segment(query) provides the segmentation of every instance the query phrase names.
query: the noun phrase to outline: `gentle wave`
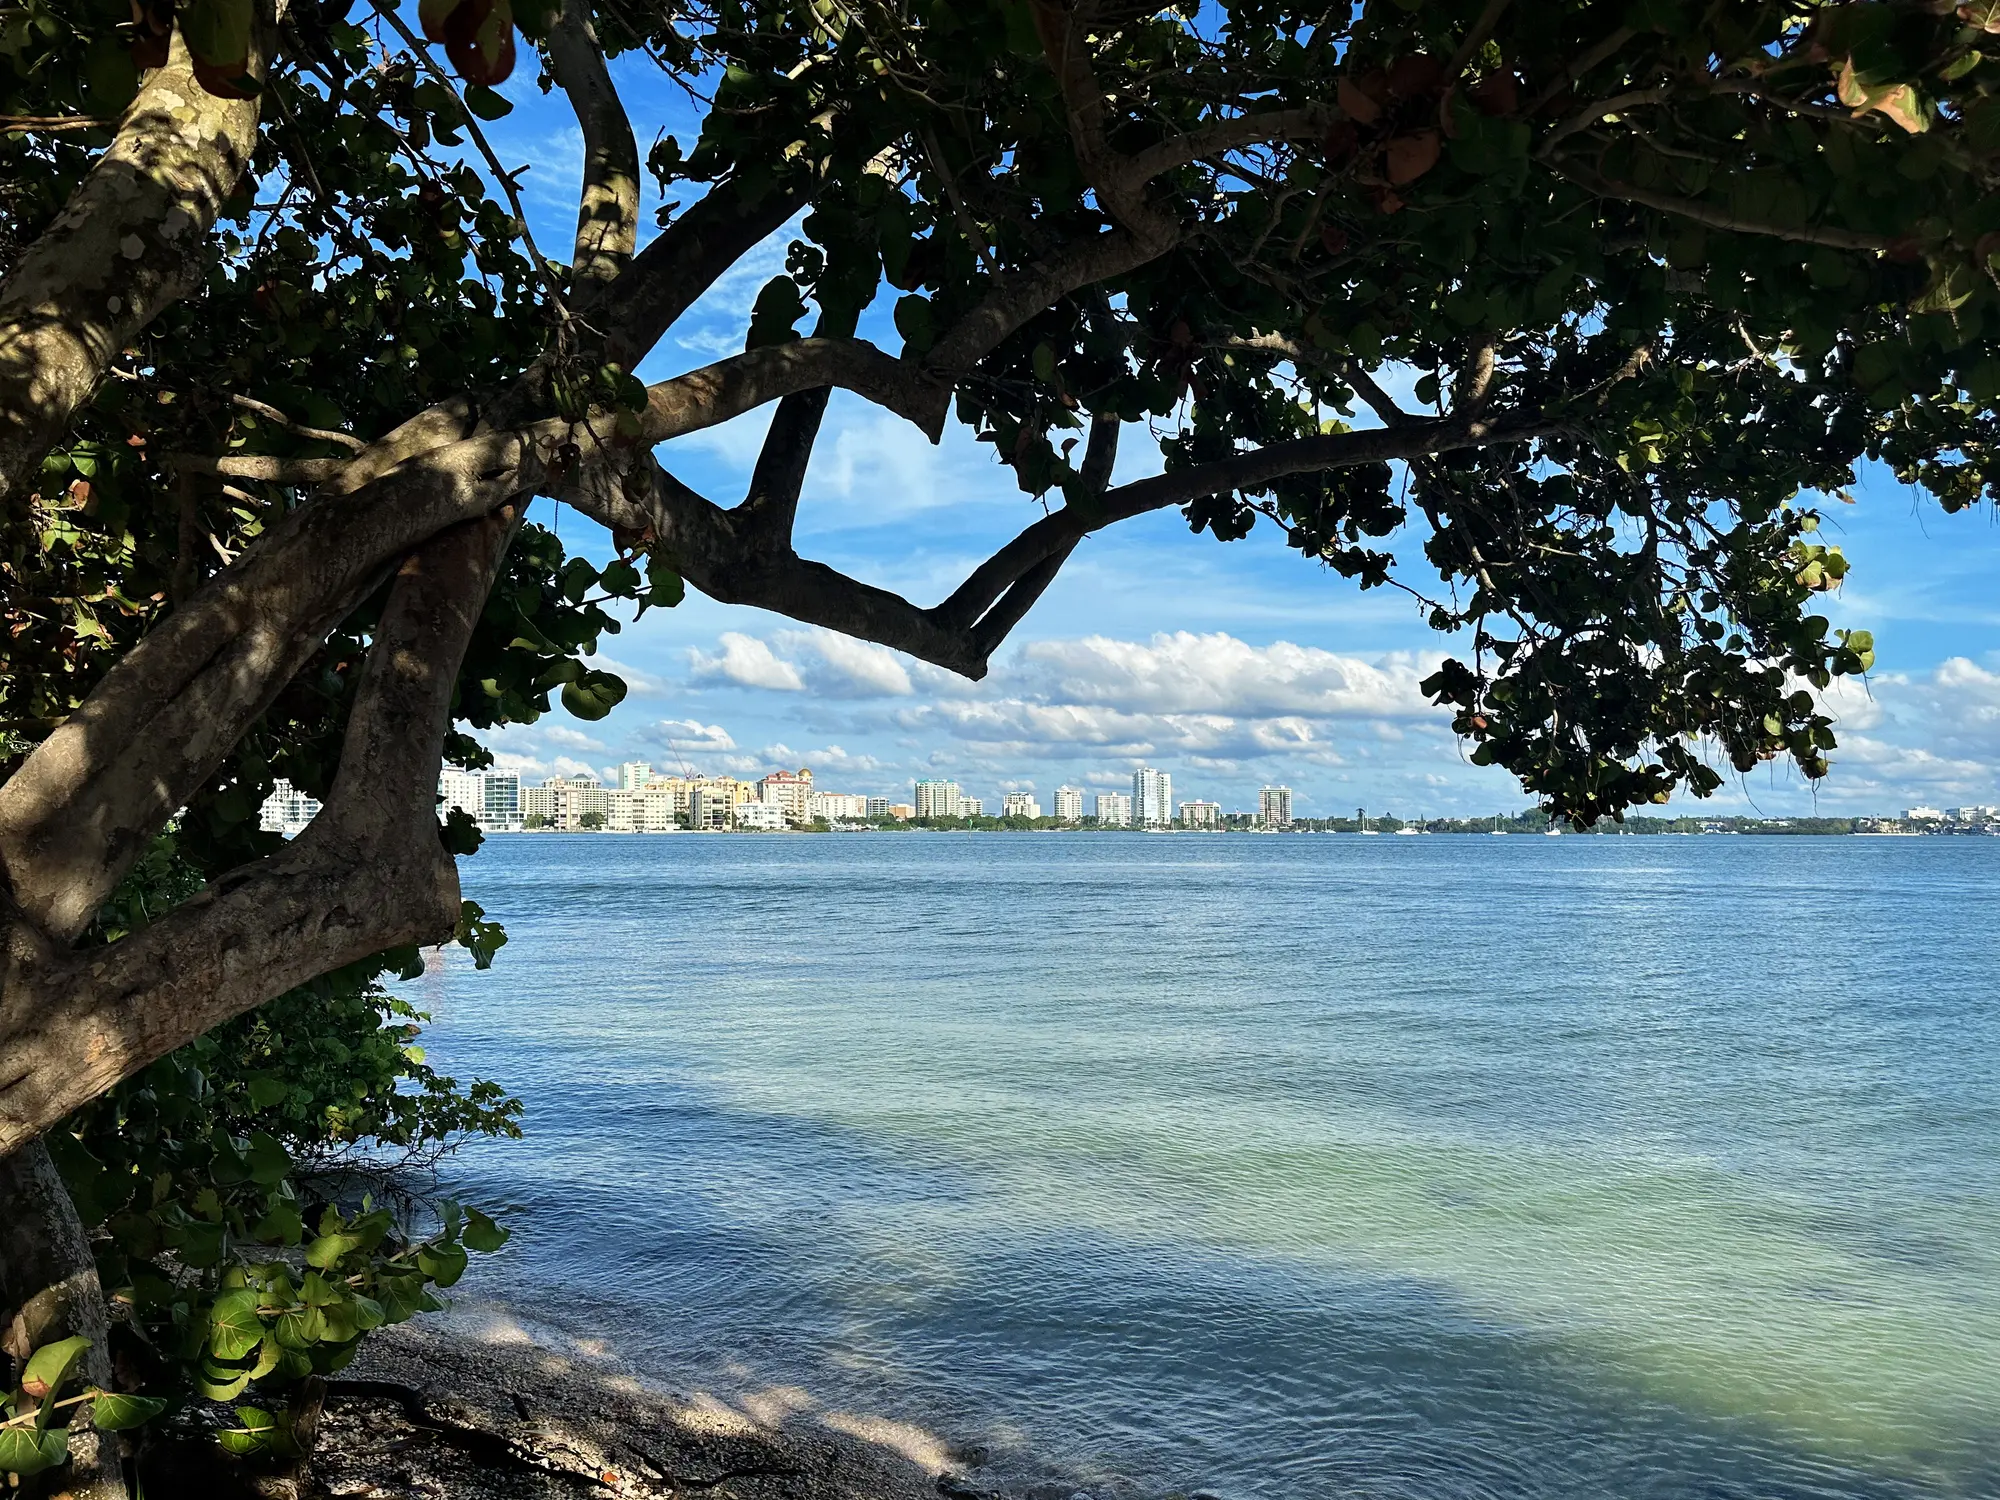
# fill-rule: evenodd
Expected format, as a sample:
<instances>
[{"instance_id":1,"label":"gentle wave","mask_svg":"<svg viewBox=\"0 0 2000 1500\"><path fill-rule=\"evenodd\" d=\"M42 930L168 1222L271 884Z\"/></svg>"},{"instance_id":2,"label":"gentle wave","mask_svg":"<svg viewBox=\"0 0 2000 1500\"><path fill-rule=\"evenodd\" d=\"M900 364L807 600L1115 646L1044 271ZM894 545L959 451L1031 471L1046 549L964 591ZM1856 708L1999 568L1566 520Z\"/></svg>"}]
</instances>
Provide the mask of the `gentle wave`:
<instances>
[{"instance_id":1,"label":"gentle wave","mask_svg":"<svg viewBox=\"0 0 2000 1500\"><path fill-rule=\"evenodd\" d=\"M448 1070L497 1077L528 1100L528 1140L469 1149L452 1169L466 1195L511 1207L516 1240L468 1285L609 1346L637 1367L727 1393L798 1384L818 1402L985 1442L1012 1468L1147 1492L1203 1488L1231 1497L1967 1497L2000 1494L2000 1024L1993 997L2000 840L1402 838L903 835L812 838L536 836L496 839L466 868L466 886L513 935L489 974L450 958L409 990L439 1014L431 1056Z\"/></svg>"}]
</instances>

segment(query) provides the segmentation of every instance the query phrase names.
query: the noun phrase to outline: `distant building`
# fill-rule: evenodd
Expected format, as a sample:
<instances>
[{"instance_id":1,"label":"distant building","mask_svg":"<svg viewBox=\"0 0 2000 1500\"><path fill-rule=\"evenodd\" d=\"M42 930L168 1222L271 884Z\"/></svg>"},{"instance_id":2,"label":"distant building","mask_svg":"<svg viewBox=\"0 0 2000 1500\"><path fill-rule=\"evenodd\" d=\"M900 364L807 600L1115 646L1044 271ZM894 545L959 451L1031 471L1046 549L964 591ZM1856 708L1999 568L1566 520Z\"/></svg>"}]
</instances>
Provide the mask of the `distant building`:
<instances>
[{"instance_id":1,"label":"distant building","mask_svg":"<svg viewBox=\"0 0 2000 1500\"><path fill-rule=\"evenodd\" d=\"M1100 826L1128 826L1132 819L1132 806L1130 797L1122 793L1098 793L1094 800L1095 817Z\"/></svg>"},{"instance_id":2,"label":"distant building","mask_svg":"<svg viewBox=\"0 0 2000 1500\"><path fill-rule=\"evenodd\" d=\"M899 821L908 821L917 816L913 804L892 803L888 808L888 815L892 818Z\"/></svg>"},{"instance_id":3,"label":"distant building","mask_svg":"<svg viewBox=\"0 0 2000 1500\"><path fill-rule=\"evenodd\" d=\"M1179 820L1185 828L1220 828L1222 819L1222 811L1220 803L1196 800L1179 803Z\"/></svg>"},{"instance_id":4,"label":"distant building","mask_svg":"<svg viewBox=\"0 0 2000 1500\"><path fill-rule=\"evenodd\" d=\"M618 768L616 785L619 790L635 791L643 787L653 780L653 772L649 763L633 761L620 764Z\"/></svg>"},{"instance_id":5,"label":"distant building","mask_svg":"<svg viewBox=\"0 0 2000 1500\"><path fill-rule=\"evenodd\" d=\"M1015 818L1040 819L1042 812L1040 806L1032 792L1014 792L1004 794L1002 800L1002 816L1006 818Z\"/></svg>"},{"instance_id":6,"label":"distant building","mask_svg":"<svg viewBox=\"0 0 2000 1500\"><path fill-rule=\"evenodd\" d=\"M738 807L750 805L747 801L740 804L735 794L735 782L702 781L693 787L689 797L688 827L698 830L723 830L733 826Z\"/></svg>"},{"instance_id":7,"label":"distant building","mask_svg":"<svg viewBox=\"0 0 2000 1500\"><path fill-rule=\"evenodd\" d=\"M1942 810L1925 806L1919 806L1906 809L1903 814L1904 819L1910 821L1928 820L1939 821L1944 820L1945 815Z\"/></svg>"},{"instance_id":8,"label":"distant building","mask_svg":"<svg viewBox=\"0 0 2000 1500\"><path fill-rule=\"evenodd\" d=\"M322 809L320 802L295 788L288 780L280 778L275 783L273 792L262 805L260 812L260 827L261 831L282 833L287 838L297 837Z\"/></svg>"},{"instance_id":9,"label":"distant building","mask_svg":"<svg viewBox=\"0 0 2000 1500\"><path fill-rule=\"evenodd\" d=\"M585 817L595 812L608 827L611 810L611 791L590 776L549 777L539 787L523 788L520 793L520 805L524 821L539 819L535 826L563 830L583 828Z\"/></svg>"},{"instance_id":10,"label":"distant building","mask_svg":"<svg viewBox=\"0 0 2000 1500\"><path fill-rule=\"evenodd\" d=\"M783 803L769 800L759 800L738 805L735 809L735 826L740 830L783 831L794 823Z\"/></svg>"},{"instance_id":11,"label":"distant building","mask_svg":"<svg viewBox=\"0 0 2000 1500\"><path fill-rule=\"evenodd\" d=\"M758 800L779 807L788 821L794 824L803 824L811 821L810 805L814 790L812 771L802 768L795 772L782 770L771 773L757 783Z\"/></svg>"},{"instance_id":12,"label":"distant building","mask_svg":"<svg viewBox=\"0 0 2000 1500\"><path fill-rule=\"evenodd\" d=\"M1140 826L1156 828L1169 826L1173 820L1172 784L1168 773L1141 766L1134 772L1132 780L1132 820Z\"/></svg>"},{"instance_id":13,"label":"distant building","mask_svg":"<svg viewBox=\"0 0 2000 1500\"><path fill-rule=\"evenodd\" d=\"M983 799L960 796L958 816L962 818L976 818L984 816Z\"/></svg>"},{"instance_id":14,"label":"distant building","mask_svg":"<svg viewBox=\"0 0 2000 1500\"><path fill-rule=\"evenodd\" d=\"M815 793L808 802L809 820L831 822L866 818L870 799L860 795L828 793Z\"/></svg>"},{"instance_id":15,"label":"distant building","mask_svg":"<svg viewBox=\"0 0 2000 1500\"><path fill-rule=\"evenodd\" d=\"M931 818L957 818L961 816L961 789L955 781L927 779L917 781L914 786L914 816L920 819Z\"/></svg>"},{"instance_id":16,"label":"distant building","mask_svg":"<svg viewBox=\"0 0 2000 1500\"><path fill-rule=\"evenodd\" d=\"M888 797L866 797L865 802L865 816L875 818L892 816L892 802Z\"/></svg>"},{"instance_id":17,"label":"distant building","mask_svg":"<svg viewBox=\"0 0 2000 1500\"><path fill-rule=\"evenodd\" d=\"M441 768L438 792L440 816L455 808L473 819L483 833L519 832L522 827L521 791L518 773L495 771L475 772L451 766Z\"/></svg>"},{"instance_id":18,"label":"distant building","mask_svg":"<svg viewBox=\"0 0 2000 1500\"><path fill-rule=\"evenodd\" d=\"M1293 824L1292 807L1292 789L1285 786L1266 786L1259 791L1259 821L1266 829L1289 829Z\"/></svg>"},{"instance_id":19,"label":"distant building","mask_svg":"<svg viewBox=\"0 0 2000 1500\"><path fill-rule=\"evenodd\" d=\"M1070 823L1080 822L1083 816L1083 792L1081 788L1065 785L1057 788L1054 794L1053 817L1060 821Z\"/></svg>"}]
</instances>

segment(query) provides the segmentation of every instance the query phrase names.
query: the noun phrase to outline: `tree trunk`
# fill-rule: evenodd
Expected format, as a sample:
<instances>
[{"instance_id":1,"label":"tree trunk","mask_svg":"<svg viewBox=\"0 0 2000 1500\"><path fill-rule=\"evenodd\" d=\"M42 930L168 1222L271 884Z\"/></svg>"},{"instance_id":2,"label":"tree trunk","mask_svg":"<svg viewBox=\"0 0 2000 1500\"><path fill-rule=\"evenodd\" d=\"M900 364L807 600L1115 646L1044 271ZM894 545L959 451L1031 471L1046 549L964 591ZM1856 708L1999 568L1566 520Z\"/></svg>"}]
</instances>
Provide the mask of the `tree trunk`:
<instances>
[{"instance_id":1,"label":"tree trunk","mask_svg":"<svg viewBox=\"0 0 2000 1500\"><path fill-rule=\"evenodd\" d=\"M77 1334L92 1341L80 1371L87 1381L109 1388L111 1376L107 1310L84 1228L46 1147L38 1138L0 1161L0 1346L13 1363L7 1384L15 1384L20 1366L36 1347ZM72 1500L126 1500L121 1442L80 1422L71 1426L70 1464L30 1481L26 1493L68 1497Z\"/></svg>"}]
</instances>

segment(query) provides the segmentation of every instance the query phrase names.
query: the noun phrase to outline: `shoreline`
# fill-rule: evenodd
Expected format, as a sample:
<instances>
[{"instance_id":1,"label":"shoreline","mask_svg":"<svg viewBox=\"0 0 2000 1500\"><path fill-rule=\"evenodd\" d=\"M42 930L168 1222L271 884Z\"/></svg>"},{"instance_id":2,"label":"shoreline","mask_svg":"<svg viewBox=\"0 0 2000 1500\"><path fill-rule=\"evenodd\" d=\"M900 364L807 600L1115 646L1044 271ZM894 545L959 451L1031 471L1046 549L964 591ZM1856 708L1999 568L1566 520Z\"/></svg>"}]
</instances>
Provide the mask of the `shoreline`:
<instances>
[{"instance_id":1,"label":"shoreline","mask_svg":"<svg viewBox=\"0 0 2000 1500\"><path fill-rule=\"evenodd\" d=\"M365 1342L353 1365L331 1380L313 1467L322 1493L341 1500L503 1500L529 1496L696 1500L1135 1500L1141 1492L1129 1482L1005 1476L994 1469L987 1451L891 1418L823 1409L803 1388L786 1385L724 1395L678 1389L634 1370L593 1344L529 1325L489 1304L384 1328Z\"/></svg>"}]
</instances>

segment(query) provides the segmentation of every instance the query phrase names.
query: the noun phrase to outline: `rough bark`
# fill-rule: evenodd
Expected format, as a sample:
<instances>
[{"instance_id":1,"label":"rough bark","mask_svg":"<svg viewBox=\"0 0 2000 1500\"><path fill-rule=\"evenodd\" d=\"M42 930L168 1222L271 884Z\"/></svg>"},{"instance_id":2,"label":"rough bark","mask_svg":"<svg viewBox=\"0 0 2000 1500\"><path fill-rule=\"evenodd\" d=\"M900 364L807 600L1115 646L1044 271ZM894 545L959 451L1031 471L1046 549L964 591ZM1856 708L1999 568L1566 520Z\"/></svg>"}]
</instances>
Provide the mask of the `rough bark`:
<instances>
[{"instance_id":1,"label":"rough bark","mask_svg":"<svg viewBox=\"0 0 2000 1500\"><path fill-rule=\"evenodd\" d=\"M434 811L435 789L458 667L517 520L511 509L452 529L425 545L400 569L370 653L328 804L304 834L267 859L226 874L143 931L106 947L78 951L59 946L17 911L5 930L0 972L0 1150L12 1151L130 1074L216 1025L333 968L397 944L442 941L460 914L456 865L440 841Z\"/></svg>"},{"instance_id":2,"label":"rough bark","mask_svg":"<svg viewBox=\"0 0 2000 1500\"><path fill-rule=\"evenodd\" d=\"M113 143L93 167L59 217L36 239L0 287L0 499L11 499L38 475L40 462L90 396L121 349L160 312L189 292L211 253L208 234L221 204L236 187L256 139L258 104L212 96L195 82L187 49L176 31L167 64L154 73L139 93ZM271 29L268 18L253 35L250 72L261 77Z\"/></svg>"},{"instance_id":3,"label":"rough bark","mask_svg":"<svg viewBox=\"0 0 2000 1500\"><path fill-rule=\"evenodd\" d=\"M570 0L548 41L551 72L570 100L584 138L584 159L571 282L579 291L613 283L631 260L635 246L640 199L639 159L632 130L593 30L586 0Z\"/></svg>"},{"instance_id":4,"label":"rough bark","mask_svg":"<svg viewBox=\"0 0 2000 1500\"><path fill-rule=\"evenodd\" d=\"M44 1144L34 1139L0 1160L0 1311L0 1348L18 1367L37 1347L77 1335L91 1340L80 1371L87 1381L109 1388L111 1380L106 1306L83 1224ZM47 1478L72 1500L124 1500L126 1493L119 1440L79 1422L71 1426L69 1465Z\"/></svg>"}]
</instances>

